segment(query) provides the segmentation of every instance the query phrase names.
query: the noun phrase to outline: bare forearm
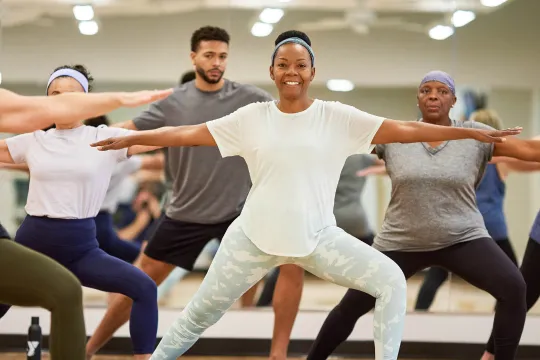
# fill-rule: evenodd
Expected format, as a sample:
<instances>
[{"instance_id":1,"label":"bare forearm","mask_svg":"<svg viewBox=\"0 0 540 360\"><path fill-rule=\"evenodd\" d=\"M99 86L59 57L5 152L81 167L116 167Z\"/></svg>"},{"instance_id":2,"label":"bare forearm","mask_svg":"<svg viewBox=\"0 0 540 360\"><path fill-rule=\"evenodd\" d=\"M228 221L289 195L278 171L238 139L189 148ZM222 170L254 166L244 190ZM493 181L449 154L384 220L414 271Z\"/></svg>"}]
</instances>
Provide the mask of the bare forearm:
<instances>
[{"instance_id":1,"label":"bare forearm","mask_svg":"<svg viewBox=\"0 0 540 360\"><path fill-rule=\"evenodd\" d=\"M66 93L54 96L22 96L11 93L9 96L12 100L9 107L4 108L2 114L2 125L7 126L15 133L29 132L44 128L49 126L53 123L61 124L66 123L71 123L78 120L83 120L105 114L122 106L121 98L118 93L103 93L95 94L73 93Z\"/></svg>"},{"instance_id":2,"label":"bare forearm","mask_svg":"<svg viewBox=\"0 0 540 360\"><path fill-rule=\"evenodd\" d=\"M532 139L530 140L524 140L522 141L526 144L524 146L527 150L521 160L536 162L540 162L540 140L536 139Z\"/></svg>"},{"instance_id":3,"label":"bare forearm","mask_svg":"<svg viewBox=\"0 0 540 360\"><path fill-rule=\"evenodd\" d=\"M203 145L211 145L207 136L201 136L201 128L198 124L194 126L162 127L158 129L146 131L140 131L131 135L130 138L129 143L133 145L140 145L160 147L196 146Z\"/></svg>"},{"instance_id":4,"label":"bare forearm","mask_svg":"<svg viewBox=\"0 0 540 360\"><path fill-rule=\"evenodd\" d=\"M160 147L181 146L181 142L182 138L180 127L163 127L158 129L153 130L139 131L129 136L130 144L156 147Z\"/></svg>"},{"instance_id":5,"label":"bare forearm","mask_svg":"<svg viewBox=\"0 0 540 360\"><path fill-rule=\"evenodd\" d=\"M458 140L475 138L475 134L478 130L467 128L434 125L422 122L403 122L399 134L396 134L400 143L431 142L451 140Z\"/></svg>"},{"instance_id":6,"label":"bare forearm","mask_svg":"<svg viewBox=\"0 0 540 360\"><path fill-rule=\"evenodd\" d=\"M96 93L92 94L74 93L66 93L46 98L47 102L43 100L44 105L40 105L46 113L52 117L56 123L60 123L64 122L69 123L75 120L84 120L102 115L110 112L122 106L121 94L117 93Z\"/></svg>"},{"instance_id":7,"label":"bare forearm","mask_svg":"<svg viewBox=\"0 0 540 360\"><path fill-rule=\"evenodd\" d=\"M135 145L130 147L129 146L128 155L130 156L143 153L155 151L156 150L162 148L162 146L149 146L139 145Z\"/></svg>"},{"instance_id":8,"label":"bare forearm","mask_svg":"<svg viewBox=\"0 0 540 360\"><path fill-rule=\"evenodd\" d=\"M496 144L493 155L495 157L507 157L517 159L519 159L514 161L506 161L511 169L520 171L516 169L513 169L514 165L521 166L518 165L520 160L526 162L540 162L540 140L525 140L511 137L505 142ZM524 172L528 170L520 170Z\"/></svg>"}]
</instances>

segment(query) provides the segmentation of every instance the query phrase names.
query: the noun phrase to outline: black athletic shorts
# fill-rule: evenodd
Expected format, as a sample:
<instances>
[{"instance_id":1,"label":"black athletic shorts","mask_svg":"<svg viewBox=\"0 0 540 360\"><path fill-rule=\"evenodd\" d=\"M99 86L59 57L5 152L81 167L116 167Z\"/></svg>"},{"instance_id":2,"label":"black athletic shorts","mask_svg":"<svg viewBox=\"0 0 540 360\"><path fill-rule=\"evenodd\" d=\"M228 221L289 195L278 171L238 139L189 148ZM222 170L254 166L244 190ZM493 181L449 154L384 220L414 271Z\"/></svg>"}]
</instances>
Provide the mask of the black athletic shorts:
<instances>
[{"instance_id":1,"label":"black athletic shorts","mask_svg":"<svg viewBox=\"0 0 540 360\"><path fill-rule=\"evenodd\" d=\"M213 239L217 239L221 240L230 224L235 220L233 219L222 223L214 224L202 224L185 222L172 219L163 214L158 223L154 233L150 235L148 243L144 251L145 255L156 260L174 265L192 272L195 263L198 257L207 243Z\"/></svg>"}]
</instances>

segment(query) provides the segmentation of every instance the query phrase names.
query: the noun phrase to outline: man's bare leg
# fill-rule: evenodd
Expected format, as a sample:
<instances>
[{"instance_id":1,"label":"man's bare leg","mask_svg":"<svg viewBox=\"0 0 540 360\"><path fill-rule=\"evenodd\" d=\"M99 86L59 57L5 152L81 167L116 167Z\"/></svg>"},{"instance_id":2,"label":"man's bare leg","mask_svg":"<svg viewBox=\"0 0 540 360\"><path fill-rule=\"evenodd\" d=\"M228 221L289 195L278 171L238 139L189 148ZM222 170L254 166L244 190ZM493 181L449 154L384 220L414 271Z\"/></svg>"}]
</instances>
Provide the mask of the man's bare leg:
<instances>
[{"instance_id":1,"label":"man's bare leg","mask_svg":"<svg viewBox=\"0 0 540 360\"><path fill-rule=\"evenodd\" d=\"M289 264L280 266L280 273L276 285L273 301L273 305L275 317L273 335L270 356L270 360L286 360L292 330L298 311L303 289L304 270L298 266Z\"/></svg>"},{"instance_id":2,"label":"man's bare leg","mask_svg":"<svg viewBox=\"0 0 540 360\"><path fill-rule=\"evenodd\" d=\"M87 359L89 359L111 339L116 331L129 320L132 306L132 300L124 295L118 294L112 294L110 298L111 299L106 313L100 324L88 342L86 348ZM161 284L174 268L174 265L168 264L151 258L142 253L133 265L146 273L155 281L157 285ZM136 360L146 360L146 358L136 358Z\"/></svg>"},{"instance_id":3,"label":"man's bare leg","mask_svg":"<svg viewBox=\"0 0 540 360\"><path fill-rule=\"evenodd\" d=\"M253 307L255 303L255 298L258 288L262 281L259 281L254 285L245 293L242 296L240 300L241 308L246 308Z\"/></svg>"}]
</instances>

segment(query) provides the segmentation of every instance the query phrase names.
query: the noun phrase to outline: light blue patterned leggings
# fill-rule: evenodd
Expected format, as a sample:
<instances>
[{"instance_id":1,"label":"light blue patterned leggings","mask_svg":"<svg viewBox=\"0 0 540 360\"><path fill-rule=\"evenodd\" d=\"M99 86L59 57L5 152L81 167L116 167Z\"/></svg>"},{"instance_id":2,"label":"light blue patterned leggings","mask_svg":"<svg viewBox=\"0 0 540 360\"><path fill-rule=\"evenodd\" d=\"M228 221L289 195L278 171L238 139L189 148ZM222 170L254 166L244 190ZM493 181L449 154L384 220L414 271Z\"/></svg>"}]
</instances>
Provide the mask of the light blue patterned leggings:
<instances>
[{"instance_id":1,"label":"light blue patterned leggings","mask_svg":"<svg viewBox=\"0 0 540 360\"><path fill-rule=\"evenodd\" d=\"M397 359L402 337L406 307L406 280L400 268L386 256L336 227L327 227L321 234L319 244L312 254L305 257L281 257L266 254L257 248L244 233L237 220L231 224L224 237L221 245L198 291L165 335L153 354L150 360L174 360L186 352L199 338L205 330L217 322L232 305L270 270L282 264L295 264L321 278L342 286L366 292L376 298L374 313L374 333L376 360L393 360Z\"/></svg>"}]
</instances>

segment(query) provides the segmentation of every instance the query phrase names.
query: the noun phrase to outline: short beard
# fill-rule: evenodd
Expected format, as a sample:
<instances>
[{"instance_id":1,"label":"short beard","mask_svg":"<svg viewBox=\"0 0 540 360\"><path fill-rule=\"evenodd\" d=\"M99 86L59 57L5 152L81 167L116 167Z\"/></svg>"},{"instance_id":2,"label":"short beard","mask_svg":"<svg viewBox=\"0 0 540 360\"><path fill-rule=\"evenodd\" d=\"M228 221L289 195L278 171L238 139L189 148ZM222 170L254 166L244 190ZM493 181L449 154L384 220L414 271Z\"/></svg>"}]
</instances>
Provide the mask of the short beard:
<instances>
[{"instance_id":1,"label":"short beard","mask_svg":"<svg viewBox=\"0 0 540 360\"><path fill-rule=\"evenodd\" d=\"M197 66L196 67L196 72L200 75L203 80L209 84L216 84L220 82L223 76L223 71L221 74L218 79L215 80L208 77L205 72L201 67Z\"/></svg>"}]
</instances>

